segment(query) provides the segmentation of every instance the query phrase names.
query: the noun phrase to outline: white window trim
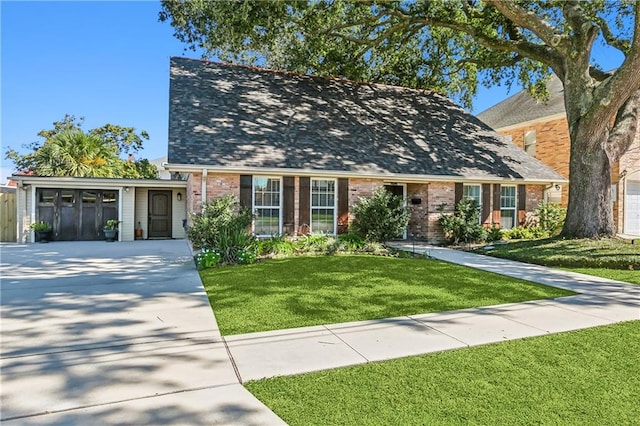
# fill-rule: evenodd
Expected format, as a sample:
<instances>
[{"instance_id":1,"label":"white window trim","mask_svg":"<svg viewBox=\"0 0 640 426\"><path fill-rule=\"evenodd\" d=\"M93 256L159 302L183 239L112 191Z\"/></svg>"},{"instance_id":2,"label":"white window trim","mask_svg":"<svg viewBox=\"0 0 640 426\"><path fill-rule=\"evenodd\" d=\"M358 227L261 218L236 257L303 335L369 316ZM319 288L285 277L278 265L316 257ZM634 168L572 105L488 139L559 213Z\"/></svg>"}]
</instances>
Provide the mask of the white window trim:
<instances>
[{"instance_id":1,"label":"white window trim","mask_svg":"<svg viewBox=\"0 0 640 426\"><path fill-rule=\"evenodd\" d=\"M334 199L333 212L334 210L333 219L333 233L326 235L337 235L337 214L338 192L338 182L336 178L313 177L310 179L309 196L310 214L309 219L310 225L309 223L310 232L313 233L313 208L314 210L313 201L313 181L334 181ZM315 208L329 209L330 207L327 206L325 207L316 206Z\"/></svg>"},{"instance_id":2,"label":"white window trim","mask_svg":"<svg viewBox=\"0 0 640 426\"><path fill-rule=\"evenodd\" d=\"M501 190L500 199L500 212L502 218L502 212L506 210L515 212L514 213L513 225L512 228L518 227L518 189L517 185L501 185L500 190ZM509 207L502 207L502 189L507 187L514 188L514 198L515 202L513 208Z\"/></svg>"},{"instance_id":3,"label":"white window trim","mask_svg":"<svg viewBox=\"0 0 640 426\"><path fill-rule=\"evenodd\" d=\"M252 178L252 211L255 215L257 208L275 208L275 206L255 206L255 180L259 178L274 179L279 179L279 191L278 220L278 234L282 236L282 213L283 181L281 176L275 176L254 175ZM255 229L255 218L252 222L252 233L258 237L271 237L271 234L256 234Z\"/></svg>"},{"instance_id":4,"label":"white window trim","mask_svg":"<svg viewBox=\"0 0 640 426\"><path fill-rule=\"evenodd\" d=\"M476 184L474 183L466 184L467 183L463 184L463 198L465 197L464 194L464 187L478 187L479 189L479 195L478 206L480 210L479 219L479 224L483 224L482 209L482 201L483 195L482 188L482 184ZM467 198L473 198L468 196L467 196Z\"/></svg>"}]
</instances>

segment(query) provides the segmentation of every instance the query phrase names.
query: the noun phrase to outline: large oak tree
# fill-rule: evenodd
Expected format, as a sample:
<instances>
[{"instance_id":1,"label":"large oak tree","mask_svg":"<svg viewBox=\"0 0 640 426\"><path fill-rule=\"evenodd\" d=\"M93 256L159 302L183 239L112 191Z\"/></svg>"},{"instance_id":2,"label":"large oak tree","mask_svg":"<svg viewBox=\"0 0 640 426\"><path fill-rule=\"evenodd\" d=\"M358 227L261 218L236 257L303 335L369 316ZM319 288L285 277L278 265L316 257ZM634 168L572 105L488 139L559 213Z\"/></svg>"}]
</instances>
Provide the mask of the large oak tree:
<instances>
[{"instance_id":1,"label":"large oak tree","mask_svg":"<svg viewBox=\"0 0 640 426\"><path fill-rule=\"evenodd\" d=\"M230 62L261 65L298 72L440 90L469 106L479 84L517 81L539 98L545 95L545 78L553 71L563 83L566 111L571 138L570 195L563 235L575 237L612 236L615 230L611 209L611 167L630 147L638 131L640 99L640 1L518 0L446 0L375 2L370 3L333 0L264 2L260 1L211 2L202 0L186 1L164 0L159 20L169 21L175 30L175 36L192 48L203 48L208 54ZM597 41L621 53L625 59L616 70L604 70L594 62L593 49Z\"/></svg>"}]
</instances>

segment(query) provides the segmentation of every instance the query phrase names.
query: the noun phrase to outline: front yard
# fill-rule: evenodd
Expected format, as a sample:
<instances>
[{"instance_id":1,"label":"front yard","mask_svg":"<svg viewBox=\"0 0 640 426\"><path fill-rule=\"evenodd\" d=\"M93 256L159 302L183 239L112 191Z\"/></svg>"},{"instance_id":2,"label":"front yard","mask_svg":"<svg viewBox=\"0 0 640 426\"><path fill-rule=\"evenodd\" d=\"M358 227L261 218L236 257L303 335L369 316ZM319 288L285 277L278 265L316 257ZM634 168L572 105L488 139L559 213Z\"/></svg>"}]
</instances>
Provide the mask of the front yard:
<instances>
[{"instance_id":1,"label":"front yard","mask_svg":"<svg viewBox=\"0 0 640 426\"><path fill-rule=\"evenodd\" d=\"M603 327L401 359L294 376L267 379L247 383L246 387L290 425L440 425L463 424L502 425L559 424L611 425L636 424L640 416L640 406L637 399L640 380L640 320Z\"/></svg>"},{"instance_id":2,"label":"front yard","mask_svg":"<svg viewBox=\"0 0 640 426\"><path fill-rule=\"evenodd\" d=\"M229 266L204 270L201 275L221 331L225 335L400 316L565 296L574 293L434 260L360 255L338 255L334 256L296 257L266 261L246 266Z\"/></svg>"},{"instance_id":3,"label":"front yard","mask_svg":"<svg viewBox=\"0 0 640 426\"><path fill-rule=\"evenodd\" d=\"M477 250L483 254L488 254L492 256L565 269L583 273L640 285L640 244L634 244L618 239L610 239L592 240L588 239L566 240L559 238L510 242L506 244L496 244L494 250L489 251Z\"/></svg>"}]
</instances>

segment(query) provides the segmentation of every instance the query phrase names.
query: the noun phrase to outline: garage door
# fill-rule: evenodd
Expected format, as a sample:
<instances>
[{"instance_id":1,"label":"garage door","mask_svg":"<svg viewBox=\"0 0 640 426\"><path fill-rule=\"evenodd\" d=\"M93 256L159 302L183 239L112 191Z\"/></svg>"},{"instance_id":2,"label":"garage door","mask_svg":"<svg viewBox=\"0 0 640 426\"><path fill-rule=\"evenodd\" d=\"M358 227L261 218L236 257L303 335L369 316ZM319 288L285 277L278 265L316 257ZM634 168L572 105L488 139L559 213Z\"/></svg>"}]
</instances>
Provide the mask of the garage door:
<instances>
[{"instance_id":1,"label":"garage door","mask_svg":"<svg viewBox=\"0 0 640 426\"><path fill-rule=\"evenodd\" d=\"M110 219L117 219L118 213L118 191L111 190L73 189L52 189L38 188L37 193L37 220L47 222L53 226L53 237L55 241L99 240L104 238L102 230L104 223Z\"/></svg>"},{"instance_id":2,"label":"garage door","mask_svg":"<svg viewBox=\"0 0 640 426\"><path fill-rule=\"evenodd\" d=\"M640 181L628 181L626 185L626 192L624 208L624 212L625 226L624 233L632 235L640 235Z\"/></svg>"}]
</instances>

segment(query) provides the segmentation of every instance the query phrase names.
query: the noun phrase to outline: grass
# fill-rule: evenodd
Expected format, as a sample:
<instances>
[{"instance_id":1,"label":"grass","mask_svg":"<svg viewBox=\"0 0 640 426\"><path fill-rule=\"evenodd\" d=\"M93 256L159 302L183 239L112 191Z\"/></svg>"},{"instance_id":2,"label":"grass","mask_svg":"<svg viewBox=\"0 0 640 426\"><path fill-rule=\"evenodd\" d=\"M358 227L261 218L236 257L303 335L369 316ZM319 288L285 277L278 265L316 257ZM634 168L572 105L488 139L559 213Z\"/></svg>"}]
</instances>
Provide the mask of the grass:
<instances>
[{"instance_id":1,"label":"grass","mask_svg":"<svg viewBox=\"0 0 640 426\"><path fill-rule=\"evenodd\" d=\"M640 269L640 245L633 245L619 239L603 239L599 240L585 239L572 239L550 238L549 239L518 241L495 245L495 249L486 253L493 256L548 266L618 269L628 270L630 266L634 269Z\"/></svg>"},{"instance_id":2,"label":"grass","mask_svg":"<svg viewBox=\"0 0 640 426\"><path fill-rule=\"evenodd\" d=\"M248 389L290 425L416 425L496 424L506 425L553 424L607 425L637 424L640 414L640 405L637 400L640 380L640 320L590 329L496 344L294 376L266 379L245 384Z\"/></svg>"},{"instance_id":3,"label":"grass","mask_svg":"<svg viewBox=\"0 0 640 426\"><path fill-rule=\"evenodd\" d=\"M201 276L222 333L227 335L333 323L392 317L565 296L573 293L520 280L433 260L356 255L297 257L270 260L251 265L221 267L201 271Z\"/></svg>"},{"instance_id":4,"label":"grass","mask_svg":"<svg viewBox=\"0 0 640 426\"><path fill-rule=\"evenodd\" d=\"M640 285L640 271L636 270L622 270L599 268L562 268L572 271L601 277L624 282Z\"/></svg>"},{"instance_id":5,"label":"grass","mask_svg":"<svg viewBox=\"0 0 640 426\"><path fill-rule=\"evenodd\" d=\"M566 240L558 238L518 241L495 245L495 249L489 252L480 250L483 254L530 263L561 268L582 273L636 284L640 284L640 246L620 239L606 239L598 240L584 239Z\"/></svg>"}]
</instances>

